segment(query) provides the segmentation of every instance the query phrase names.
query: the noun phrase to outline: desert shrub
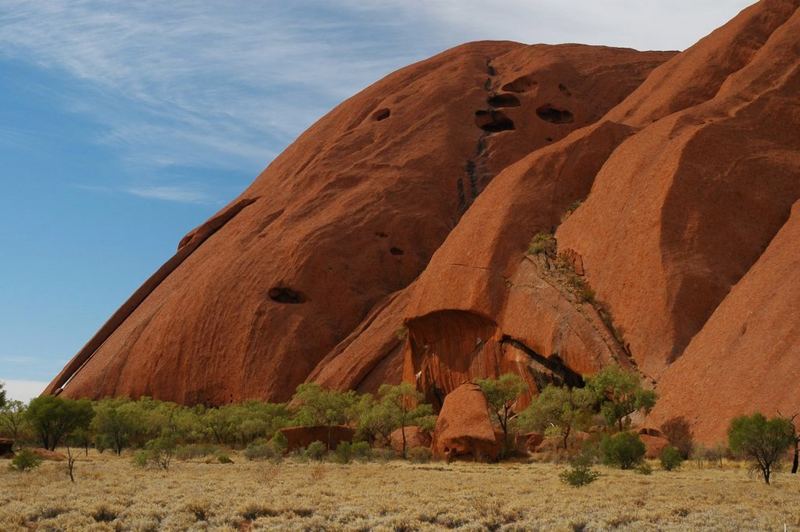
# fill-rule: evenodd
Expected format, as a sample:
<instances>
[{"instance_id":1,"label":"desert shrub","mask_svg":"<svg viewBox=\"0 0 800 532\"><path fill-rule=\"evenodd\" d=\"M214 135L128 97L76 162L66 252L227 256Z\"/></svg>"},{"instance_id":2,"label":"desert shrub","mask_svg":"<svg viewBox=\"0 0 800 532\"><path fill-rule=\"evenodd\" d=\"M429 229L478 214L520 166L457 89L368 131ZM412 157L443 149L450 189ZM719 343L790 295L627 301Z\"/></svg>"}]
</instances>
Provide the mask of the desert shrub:
<instances>
[{"instance_id":1,"label":"desert shrub","mask_svg":"<svg viewBox=\"0 0 800 532\"><path fill-rule=\"evenodd\" d=\"M670 418L661 425L660 429L662 433L668 440L673 447L676 448L684 459L688 458L691 455L693 447L693 435L688 420L681 416Z\"/></svg>"},{"instance_id":2,"label":"desert shrub","mask_svg":"<svg viewBox=\"0 0 800 532\"><path fill-rule=\"evenodd\" d=\"M19 471L29 471L41 466L42 459L30 450L28 449L21 449L14 457L11 461L10 467Z\"/></svg>"},{"instance_id":3,"label":"desert shrub","mask_svg":"<svg viewBox=\"0 0 800 532\"><path fill-rule=\"evenodd\" d=\"M165 470L167 471L176 453L177 446L174 439L170 437L160 437L147 442L144 449L139 450L134 454L133 461L134 465L144 468L150 466Z\"/></svg>"},{"instance_id":4,"label":"desert shrub","mask_svg":"<svg viewBox=\"0 0 800 532\"><path fill-rule=\"evenodd\" d=\"M426 463L430 461L432 457L432 453L430 449L426 447L415 447L408 450L407 454L410 461L414 463Z\"/></svg>"},{"instance_id":5,"label":"desert shrub","mask_svg":"<svg viewBox=\"0 0 800 532\"><path fill-rule=\"evenodd\" d=\"M306 449L304 454L307 458L320 461L324 459L324 458L327 453L327 448L325 444L318 440L311 443Z\"/></svg>"},{"instance_id":6,"label":"desert shrub","mask_svg":"<svg viewBox=\"0 0 800 532\"><path fill-rule=\"evenodd\" d=\"M280 431L276 431L270 441L270 444L273 448L275 452L282 455L287 452L288 446L288 440L284 434Z\"/></svg>"},{"instance_id":7,"label":"desert shrub","mask_svg":"<svg viewBox=\"0 0 800 532\"><path fill-rule=\"evenodd\" d=\"M371 454L372 458L381 462L386 462L397 458L397 453L393 449L389 448L376 448L371 450Z\"/></svg>"},{"instance_id":8,"label":"desert shrub","mask_svg":"<svg viewBox=\"0 0 800 532\"><path fill-rule=\"evenodd\" d=\"M667 471L671 471L680 467L684 459L682 453L675 447L669 445L664 448L660 454L660 460L662 468Z\"/></svg>"},{"instance_id":9,"label":"desert shrub","mask_svg":"<svg viewBox=\"0 0 800 532\"><path fill-rule=\"evenodd\" d=\"M780 466L780 462L789 447L794 444L794 427L789 420L779 417L768 419L759 413L749 416L741 416L732 420L728 432L730 450L750 460L752 464L752 470L761 473L766 484L770 483L771 474Z\"/></svg>"},{"instance_id":10,"label":"desert shrub","mask_svg":"<svg viewBox=\"0 0 800 532\"><path fill-rule=\"evenodd\" d=\"M348 442L340 442L337 446L335 450L332 454L332 460L337 463L344 464L350 463L352 460L352 445Z\"/></svg>"},{"instance_id":11,"label":"desert shrub","mask_svg":"<svg viewBox=\"0 0 800 532\"><path fill-rule=\"evenodd\" d=\"M646 451L645 445L641 440L638 435L630 432L622 432L611 436L607 436L601 441L600 446L601 453L604 464L611 465L624 469L630 469L642 462Z\"/></svg>"},{"instance_id":12,"label":"desert shrub","mask_svg":"<svg viewBox=\"0 0 800 532\"><path fill-rule=\"evenodd\" d=\"M230 458L228 454L220 452L216 455L217 457L217 461L222 464L230 464L234 463L232 459Z\"/></svg>"},{"instance_id":13,"label":"desert shrub","mask_svg":"<svg viewBox=\"0 0 800 532\"><path fill-rule=\"evenodd\" d=\"M143 449L135 452L132 459L133 464L138 467L142 468L146 468L149 464L149 452Z\"/></svg>"},{"instance_id":14,"label":"desert shrub","mask_svg":"<svg viewBox=\"0 0 800 532\"><path fill-rule=\"evenodd\" d=\"M248 445L244 452L246 458L251 461L269 459L273 459L280 455L270 443L262 440L256 440Z\"/></svg>"},{"instance_id":15,"label":"desert shrub","mask_svg":"<svg viewBox=\"0 0 800 532\"><path fill-rule=\"evenodd\" d=\"M580 487L589 484L594 481L599 477L599 473L592 469L593 459L590 452L582 452L579 456L575 457L570 463L570 467L562 472L559 476L562 481L574 487Z\"/></svg>"},{"instance_id":16,"label":"desert shrub","mask_svg":"<svg viewBox=\"0 0 800 532\"><path fill-rule=\"evenodd\" d=\"M717 444L716 446L708 448L701 447L693 452L693 456L702 460L704 460L721 468L723 465L723 460L731 454L729 450L724 444Z\"/></svg>"},{"instance_id":17,"label":"desert shrub","mask_svg":"<svg viewBox=\"0 0 800 532\"><path fill-rule=\"evenodd\" d=\"M363 441L359 441L361 442L356 442L351 445L351 450L353 458L363 461L369 461L372 457L372 450L368 442Z\"/></svg>"},{"instance_id":18,"label":"desert shrub","mask_svg":"<svg viewBox=\"0 0 800 532\"><path fill-rule=\"evenodd\" d=\"M179 446L176 450L175 457L179 460L183 461L192 459L203 458L214 455L220 452L218 447L216 445L199 443L201 444L192 444Z\"/></svg>"},{"instance_id":19,"label":"desert shrub","mask_svg":"<svg viewBox=\"0 0 800 532\"><path fill-rule=\"evenodd\" d=\"M551 257L556 257L557 242L554 235L550 233L541 232L534 235L534 236L529 245L528 253L534 255L542 254Z\"/></svg>"},{"instance_id":20,"label":"desert shrub","mask_svg":"<svg viewBox=\"0 0 800 532\"><path fill-rule=\"evenodd\" d=\"M653 471L651 467L646 461L642 461L636 468L635 471L640 474L645 475L651 475Z\"/></svg>"}]
</instances>

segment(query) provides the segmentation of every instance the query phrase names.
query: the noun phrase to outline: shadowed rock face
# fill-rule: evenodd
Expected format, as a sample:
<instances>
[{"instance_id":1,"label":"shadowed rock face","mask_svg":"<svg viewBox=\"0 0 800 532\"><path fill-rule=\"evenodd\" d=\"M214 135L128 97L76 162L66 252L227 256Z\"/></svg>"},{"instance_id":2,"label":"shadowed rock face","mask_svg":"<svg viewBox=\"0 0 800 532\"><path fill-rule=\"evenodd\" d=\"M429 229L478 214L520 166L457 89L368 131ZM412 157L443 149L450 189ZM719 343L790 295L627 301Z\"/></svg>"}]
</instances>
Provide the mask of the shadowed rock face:
<instances>
[{"instance_id":1,"label":"shadowed rock face","mask_svg":"<svg viewBox=\"0 0 800 532\"><path fill-rule=\"evenodd\" d=\"M687 417L701 443L721 440L730 417L758 409L769 415L800 412L800 315L798 311L800 164L800 0L764 0L678 55L586 46L525 46L504 41L463 45L391 75L334 109L287 149L240 198L184 239L178 252L111 319L48 388L72 396L145 395L185 402L219 403L252 398L283 400L305 379L332 387L373 391L383 382L413 381L437 407L464 382L511 371L523 376L532 393L549 382L573 384L611 362L635 369L656 386L661 399L647 422L652 427L678 414ZM554 234L554 250L531 255L527 247L536 233Z\"/></svg>"}]
</instances>

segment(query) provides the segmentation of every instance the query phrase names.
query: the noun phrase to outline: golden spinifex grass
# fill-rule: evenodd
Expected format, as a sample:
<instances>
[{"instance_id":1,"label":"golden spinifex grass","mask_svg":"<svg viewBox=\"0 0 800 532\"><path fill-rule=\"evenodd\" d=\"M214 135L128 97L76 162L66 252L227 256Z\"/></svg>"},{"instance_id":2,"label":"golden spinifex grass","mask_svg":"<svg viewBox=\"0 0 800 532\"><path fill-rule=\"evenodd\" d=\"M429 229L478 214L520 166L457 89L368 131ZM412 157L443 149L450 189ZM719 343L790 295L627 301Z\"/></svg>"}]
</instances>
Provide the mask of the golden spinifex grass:
<instances>
[{"instance_id":1,"label":"golden spinifex grass","mask_svg":"<svg viewBox=\"0 0 800 532\"><path fill-rule=\"evenodd\" d=\"M230 530L253 529L363 530L506 529L586 530L615 528L636 530L739 529L791 529L800 526L800 479L787 474L779 475L771 487L748 475L742 464L729 464L724 468L699 468L691 462L675 472L655 471L651 476L599 467L602 477L586 487L574 488L562 483L557 476L564 466L539 463L511 463L503 464L445 463L413 464L399 461L343 465L328 463L285 461L279 464L246 461L242 456L231 452L234 464L206 463L201 460L175 463L168 472L137 469L129 458L91 453L76 464L76 483L70 483L63 463L48 462L32 474L9 471L8 460L0 460L0 530L9 531L36 528L40 530Z\"/></svg>"}]
</instances>

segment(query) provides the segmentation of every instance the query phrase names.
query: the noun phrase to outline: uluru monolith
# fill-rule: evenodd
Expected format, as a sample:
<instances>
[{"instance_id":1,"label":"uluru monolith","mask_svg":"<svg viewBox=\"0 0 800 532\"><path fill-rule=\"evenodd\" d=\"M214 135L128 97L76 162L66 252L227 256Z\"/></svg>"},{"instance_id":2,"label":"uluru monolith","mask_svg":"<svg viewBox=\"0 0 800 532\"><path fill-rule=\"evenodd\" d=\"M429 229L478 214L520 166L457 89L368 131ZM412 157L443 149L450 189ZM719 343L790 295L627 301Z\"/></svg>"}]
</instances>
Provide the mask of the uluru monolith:
<instances>
[{"instance_id":1,"label":"uluru monolith","mask_svg":"<svg viewBox=\"0 0 800 532\"><path fill-rule=\"evenodd\" d=\"M533 393L549 382L575 385L610 362L638 371L662 396L646 423L652 426L675 416L687 417L698 440L710 444L722 438L730 417L755 410L800 412L800 344L798 214L800 203L800 0L762 0L684 52L649 52L585 45L524 45L507 41L465 44L390 75L333 109L280 155L241 196L182 240L176 253L111 318L46 389L72 397L147 396L186 403L220 404L248 399L287 400L298 384L309 380L333 388L375 391L382 383L412 382L439 408L448 393L477 378L517 372Z\"/></svg>"}]
</instances>

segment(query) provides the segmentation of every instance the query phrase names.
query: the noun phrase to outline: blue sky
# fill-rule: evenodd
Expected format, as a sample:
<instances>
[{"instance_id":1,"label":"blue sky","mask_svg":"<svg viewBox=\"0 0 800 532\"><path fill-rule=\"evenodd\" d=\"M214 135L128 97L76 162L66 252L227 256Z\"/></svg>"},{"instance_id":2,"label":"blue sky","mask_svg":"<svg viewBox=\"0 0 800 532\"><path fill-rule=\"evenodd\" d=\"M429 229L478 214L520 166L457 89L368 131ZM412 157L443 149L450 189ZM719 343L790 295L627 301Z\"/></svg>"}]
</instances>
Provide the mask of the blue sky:
<instances>
[{"instance_id":1,"label":"blue sky","mask_svg":"<svg viewBox=\"0 0 800 532\"><path fill-rule=\"evenodd\" d=\"M463 42L482 39L508 39L531 43L581 42L649 49L684 49L751 3L739 0L609 0L605 2L552 0L437 0L201 2L41 0L33 1L0 0L0 250L0 376L14 397L25 399L38 392L130 293L174 252L178 239L246 187L255 176L299 134L334 105L393 70Z\"/></svg>"}]
</instances>

